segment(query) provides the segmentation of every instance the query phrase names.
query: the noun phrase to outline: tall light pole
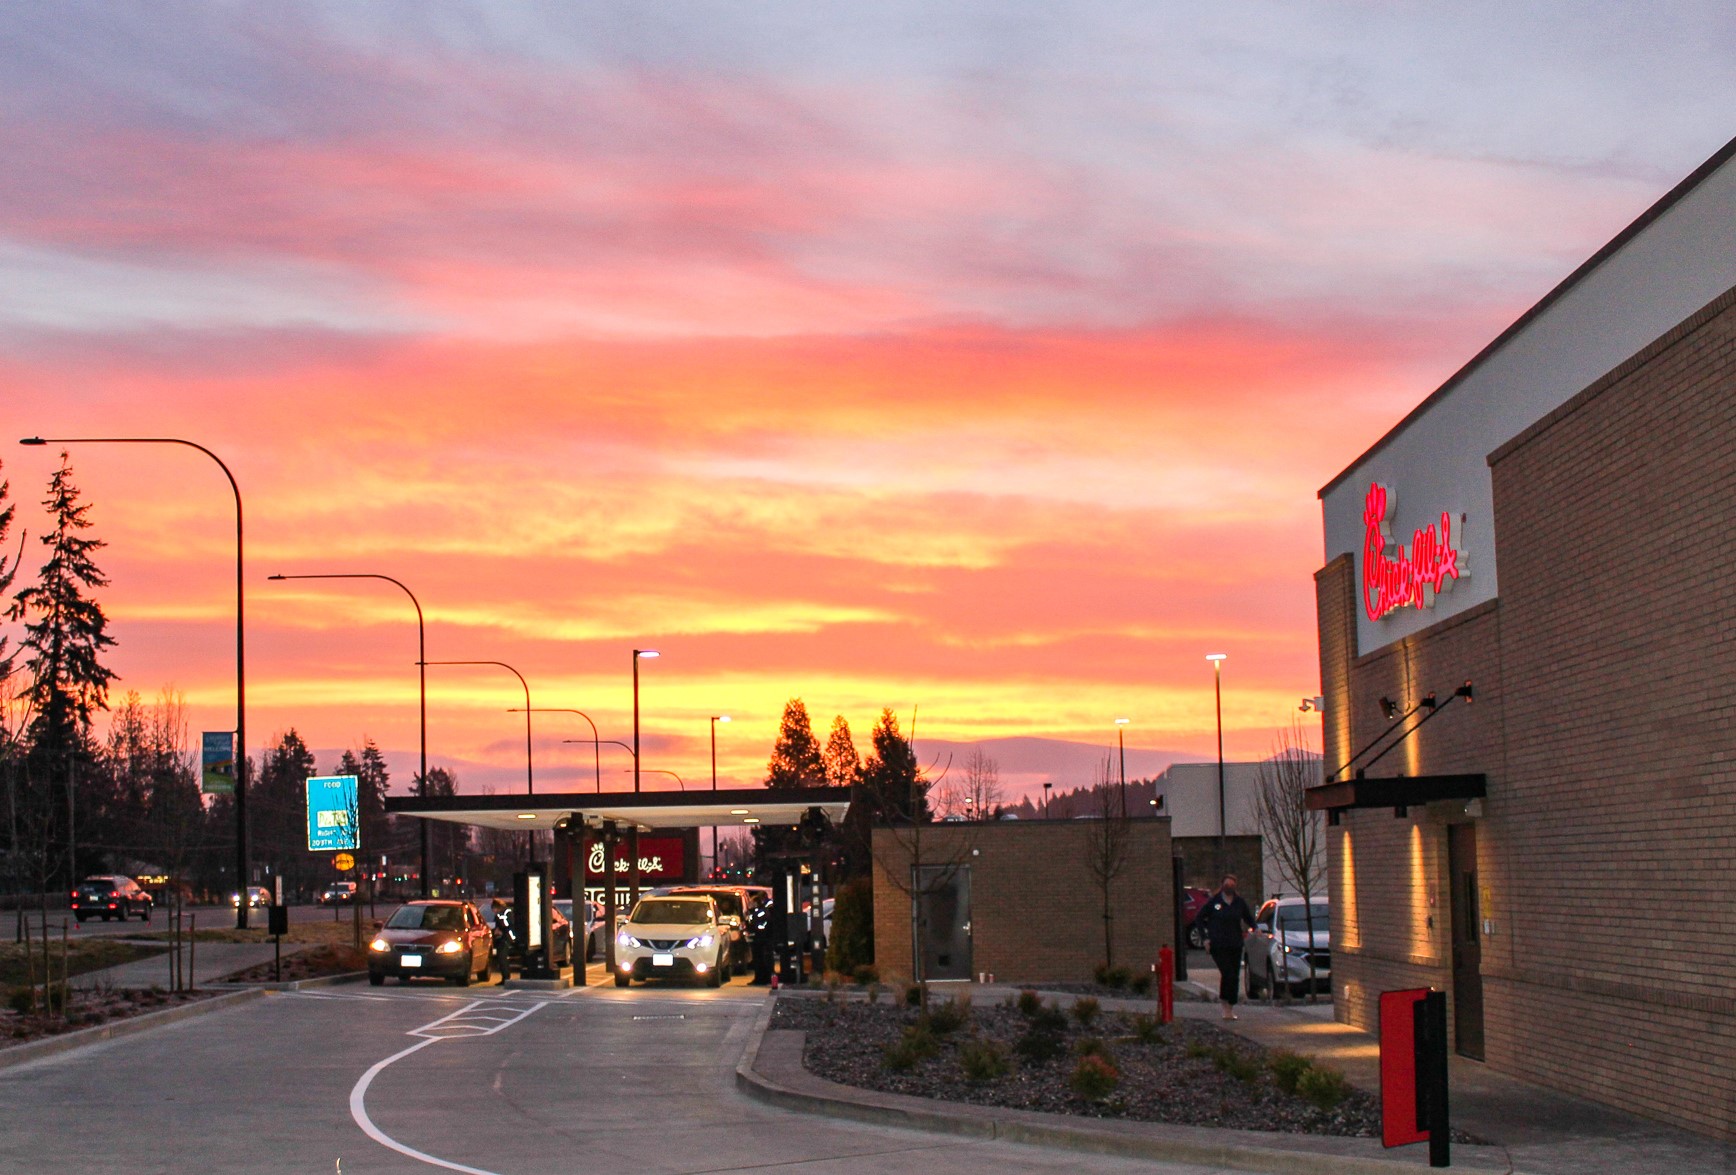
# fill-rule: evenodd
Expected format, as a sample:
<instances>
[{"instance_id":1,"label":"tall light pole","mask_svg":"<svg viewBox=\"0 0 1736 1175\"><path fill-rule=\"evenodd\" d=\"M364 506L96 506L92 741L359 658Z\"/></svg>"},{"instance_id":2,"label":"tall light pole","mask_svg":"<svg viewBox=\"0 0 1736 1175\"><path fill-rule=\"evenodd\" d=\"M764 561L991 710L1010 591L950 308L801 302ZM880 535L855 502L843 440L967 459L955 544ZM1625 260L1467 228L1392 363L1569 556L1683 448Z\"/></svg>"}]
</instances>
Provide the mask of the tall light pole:
<instances>
[{"instance_id":1,"label":"tall light pole","mask_svg":"<svg viewBox=\"0 0 1736 1175\"><path fill-rule=\"evenodd\" d=\"M643 770L648 773L661 774L669 775L677 780L680 790L685 791L685 783L683 778L673 770L663 769L647 768Z\"/></svg>"},{"instance_id":2,"label":"tall light pole","mask_svg":"<svg viewBox=\"0 0 1736 1175\"><path fill-rule=\"evenodd\" d=\"M554 712L575 714L585 719L593 731L594 757L594 765L596 785L596 792L601 793L600 780L600 742L597 736L597 729L593 720L583 711L571 708L536 708L534 712ZM520 708L510 708L508 712L519 712ZM563 742L581 742L586 740L563 740Z\"/></svg>"},{"instance_id":3,"label":"tall light pole","mask_svg":"<svg viewBox=\"0 0 1736 1175\"><path fill-rule=\"evenodd\" d=\"M712 790L718 791L716 735L716 730L718 722L729 723L732 718L728 715L713 715L709 719L710 734ZM716 874L717 866L718 832L715 822L712 826L712 873Z\"/></svg>"},{"instance_id":4,"label":"tall light pole","mask_svg":"<svg viewBox=\"0 0 1736 1175\"><path fill-rule=\"evenodd\" d=\"M634 649L632 665L633 697L633 731L634 793L641 791L640 767L640 717L639 694L639 663L641 659L654 659L660 656L659 651Z\"/></svg>"},{"instance_id":5,"label":"tall light pole","mask_svg":"<svg viewBox=\"0 0 1736 1175\"><path fill-rule=\"evenodd\" d=\"M506 669L519 679L525 695L526 748L527 794L534 794L532 759L532 735L531 720L532 708L529 687L522 674L507 663L489 660L441 660L424 662L428 665L445 666L494 666Z\"/></svg>"},{"instance_id":6,"label":"tall light pole","mask_svg":"<svg viewBox=\"0 0 1736 1175\"><path fill-rule=\"evenodd\" d=\"M418 794L425 799L427 795L427 740L425 630L424 615L417 598L407 586L393 577L376 573L291 574L275 574L267 578L271 581L326 579L378 579L395 585L409 597L415 609L418 626L420 768L418 778ZM428 898L430 891L431 830L427 820L420 822L420 893L423 898Z\"/></svg>"},{"instance_id":7,"label":"tall light pole","mask_svg":"<svg viewBox=\"0 0 1736 1175\"><path fill-rule=\"evenodd\" d=\"M1226 823L1225 776L1221 703L1221 665L1228 655L1220 653L1212 653L1205 657L1214 664L1214 694L1216 714L1219 805L1220 823L1219 834L1220 842L1227 833Z\"/></svg>"},{"instance_id":8,"label":"tall light pole","mask_svg":"<svg viewBox=\"0 0 1736 1175\"><path fill-rule=\"evenodd\" d=\"M1127 807L1124 732L1126 726L1130 723L1130 719L1123 717L1115 718L1118 739L1120 787L1120 799L1121 815L1124 820L1127 816Z\"/></svg>"},{"instance_id":9,"label":"tall light pole","mask_svg":"<svg viewBox=\"0 0 1736 1175\"><path fill-rule=\"evenodd\" d=\"M244 627L244 534L242 501L237 482L228 466L212 451L194 442L178 438L158 437L95 437L61 438L30 437L21 439L20 444L30 446L54 444L173 444L195 449L209 457L221 468L232 489L236 512L236 683L237 701L236 724L236 754L234 796L236 816L236 886L243 899L237 902L236 925L239 930L248 927L248 904L245 897L250 880L246 808L247 773L247 745L245 735L245 650Z\"/></svg>"},{"instance_id":10,"label":"tall light pole","mask_svg":"<svg viewBox=\"0 0 1736 1175\"><path fill-rule=\"evenodd\" d=\"M1043 788L1043 816L1045 820L1049 818L1050 814L1050 794L1053 787L1052 781L1045 781L1042 786Z\"/></svg>"}]
</instances>

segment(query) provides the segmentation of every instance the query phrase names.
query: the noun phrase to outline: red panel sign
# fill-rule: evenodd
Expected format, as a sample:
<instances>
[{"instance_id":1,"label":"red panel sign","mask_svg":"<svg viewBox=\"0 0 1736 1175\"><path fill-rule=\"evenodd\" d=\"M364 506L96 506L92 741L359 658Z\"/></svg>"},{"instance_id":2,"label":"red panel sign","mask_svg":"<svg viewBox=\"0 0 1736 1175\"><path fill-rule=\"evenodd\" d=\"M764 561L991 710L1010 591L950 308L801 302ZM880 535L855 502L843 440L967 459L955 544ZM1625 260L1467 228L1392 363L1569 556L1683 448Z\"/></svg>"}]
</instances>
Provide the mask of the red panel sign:
<instances>
[{"instance_id":1,"label":"red panel sign","mask_svg":"<svg viewBox=\"0 0 1736 1175\"><path fill-rule=\"evenodd\" d=\"M678 836L652 837L641 836L639 840L639 871L641 881L660 882L682 881L685 877L685 839ZM594 840L591 845L586 864L587 882L604 881L604 846L602 840ZM617 880L625 881L630 875L632 866L627 843L623 838L615 845L613 866Z\"/></svg>"},{"instance_id":2,"label":"red panel sign","mask_svg":"<svg viewBox=\"0 0 1736 1175\"><path fill-rule=\"evenodd\" d=\"M1396 1147L1429 1140L1430 1135L1418 1123L1417 1074L1415 1040L1415 1008L1429 993L1428 989L1381 992L1379 1004L1379 1046L1382 1140L1385 1147Z\"/></svg>"},{"instance_id":3,"label":"red panel sign","mask_svg":"<svg viewBox=\"0 0 1736 1175\"><path fill-rule=\"evenodd\" d=\"M1391 540L1388 518L1395 496L1388 486L1371 482L1364 504L1365 541L1362 571L1362 587L1366 614L1375 621L1404 606L1431 607L1434 598L1467 572L1461 550L1453 544L1452 515L1442 511L1438 525L1432 523L1413 532L1409 547L1400 544L1393 555L1386 553Z\"/></svg>"}]
</instances>

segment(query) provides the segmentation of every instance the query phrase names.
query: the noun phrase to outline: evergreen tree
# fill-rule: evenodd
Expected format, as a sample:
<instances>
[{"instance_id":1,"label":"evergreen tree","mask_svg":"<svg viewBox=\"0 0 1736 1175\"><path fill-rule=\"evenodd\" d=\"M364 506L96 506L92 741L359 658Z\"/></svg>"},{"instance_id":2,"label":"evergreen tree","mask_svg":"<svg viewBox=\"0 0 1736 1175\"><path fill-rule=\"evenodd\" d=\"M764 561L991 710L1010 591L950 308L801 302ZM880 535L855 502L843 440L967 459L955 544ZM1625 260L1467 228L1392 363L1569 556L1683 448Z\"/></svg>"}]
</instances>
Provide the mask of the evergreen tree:
<instances>
[{"instance_id":1,"label":"evergreen tree","mask_svg":"<svg viewBox=\"0 0 1736 1175\"><path fill-rule=\"evenodd\" d=\"M861 772L861 764L855 748L848 723L843 715L838 715L834 719L823 754L823 760L827 784L836 787L847 787L857 782Z\"/></svg>"},{"instance_id":2,"label":"evergreen tree","mask_svg":"<svg viewBox=\"0 0 1736 1175\"><path fill-rule=\"evenodd\" d=\"M39 882L46 886L55 855L48 845L66 845L65 865L69 875L80 875L77 847L81 792L101 795L96 748L89 732L93 711L107 708L107 687L115 675L101 663L101 654L116 643L106 632L106 616L88 591L108 585L92 556L106 544L83 534L90 528L88 505L81 502L64 452L43 503L55 521L41 540L51 553L35 584L15 594L7 616L25 622L20 648L32 680L22 695L29 711L21 780L14 790L14 810L21 822L15 843L31 852Z\"/></svg>"},{"instance_id":3,"label":"evergreen tree","mask_svg":"<svg viewBox=\"0 0 1736 1175\"><path fill-rule=\"evenodd\" d=\"M388 791L390 774L382 754L373 738L364 738L358 774L362 845L372 853L377 854L387 851L389 819L383 806Z\"/></svg>"},{"instance_id":4,"label":"evergreen tree","mask_svg":"<svg viewBox=\"0 0 1736 1175\"><path fill-rule=\"evenodd\" d=\"M286 889L310 890L326 881L325 869L307 849L306 780L316 773L316 759L294 727L278 737L276 745L266 749L248 791L248 811L252 832L254 861L285 877ZM253 884L249 878L239 884Z\"/></svg>"},{"instance_id":5,"label":"evergreen tree","mask_svg":"<svg viewBox=\"0 0 1736 1175\"><path fill-rule=\"evenodd\" d=\"M825 785L827 775L819 744L814 736L808 711L801 698L792 698L786 703L778 738L769 761L765 786L776 789L811 788Z\"/></svg>"},{"instance_id":6,"label":"evergreen tree","mask_svg":"<svg viewBox=\"0 0 1736 1175\"><path fill-rule=\"evenodd\" d=\"M867 798L876 817L895 822L928 821L927 784L922 778L911 743L901 734L896 715L889 707L882 712L872 734L873 751L863 766L862 779Z\"/></svg>"},{"instance_id":7,"label":"evergreen tree","mask_svg":"<svg viewBox=\"0 0 1736 1175\"><path fill-rule=\"evenodd\" d=\"M434 822L431 832L430 853L431 885L443 891L448 879L454 879L462 875L465 855L469 852L470 831L468 826L444 821ZM449 797L457 794L457 776L445 768L435 767L428 770L426 795L430 797Z\"/></svg>"}]
</instances>

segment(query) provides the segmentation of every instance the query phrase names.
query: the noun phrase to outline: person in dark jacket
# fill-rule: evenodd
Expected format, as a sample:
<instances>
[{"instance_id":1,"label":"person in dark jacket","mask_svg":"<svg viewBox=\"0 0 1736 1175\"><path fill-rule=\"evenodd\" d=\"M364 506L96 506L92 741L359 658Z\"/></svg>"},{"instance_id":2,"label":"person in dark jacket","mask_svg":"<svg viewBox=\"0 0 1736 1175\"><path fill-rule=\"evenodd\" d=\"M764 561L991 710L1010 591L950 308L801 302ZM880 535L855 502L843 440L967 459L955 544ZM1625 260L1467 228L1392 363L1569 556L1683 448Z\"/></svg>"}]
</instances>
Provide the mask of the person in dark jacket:
<instances>
[{"instance_id":1,"label":"person in dark jacket","mask_svg":"<svg viewBox=\"0 0 1736 1175\"><path fill-rule=\"evenodd\" d=\"M1254 925L1254 918L1248 905L1238 892L1236 876L1230 875L1224 878L1219 891L1210 898L1197 916L1196 922L1205 932L1212 957L1220 972L1220 999L1225 1020L1237 1019L1235 1008L1239 995L1244 938Z\"/></svg>"}]
</instances>

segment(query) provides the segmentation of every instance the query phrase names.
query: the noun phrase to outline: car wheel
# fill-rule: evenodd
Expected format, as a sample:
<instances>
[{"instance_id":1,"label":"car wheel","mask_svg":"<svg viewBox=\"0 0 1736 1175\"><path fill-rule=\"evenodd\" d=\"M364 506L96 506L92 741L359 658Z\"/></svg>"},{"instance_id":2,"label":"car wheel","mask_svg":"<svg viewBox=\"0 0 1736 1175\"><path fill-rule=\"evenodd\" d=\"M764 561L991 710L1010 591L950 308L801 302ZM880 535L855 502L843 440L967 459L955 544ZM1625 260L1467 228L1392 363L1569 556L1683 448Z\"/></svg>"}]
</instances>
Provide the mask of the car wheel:
<instances>
[{"instance_id":1,"label":"car wheel","mask_svg":"<svg viewBox=\"0 0 1736 1175\"><path fill-rule=\"evenodd\" d=\"M1260 998L1262 993L1255 977L1255 969L1251 962L1245 960L1244 970L1245 974L1245 992L1249 1000Z\"/></svg>"},{"instance_id":2,"label":"car wheel","mask_svg":"<svg viewBox=\"0 0 1736 1175\"><path fill-rule=\"evenodd\" d=\"M617 988L625 988L630 986L631 980L629 976L618 972L614 977L614 983Z\"/></svg>"},{"instance_id":3,"label":"car wheel","mask_svg":"<svg viewBox=\"0 0 1736 1175\"><path fill-rule=\"evenodd\" d=\"M77 922L84 923L87 919L88 915L83 912L76 912L75 915Z\"/></svg>"},{"instance_id":4,"label":"car wheel","mask_svg":"<svg viewBox=\"0 0 1736 1175\"><path fill-rule=\"evenodd\" d=\"M467 968L459 974L451 977L451 982L454 986L467 987L471 984L473 977Z\"/></svg>"},{"instance_id":5,"label":"car wheel","mask_svg":"<svg viewBox=\"0 0 1736 1175\"><path fill-rule=\"evenodd\" d=\"M153 905L150 903L146 903L141 914L141 920L148 924L151 920L153 916Z\"/></svg>"},{"instance_id":6,"label":"car wheel","mask_svg":"<svg viewBox=\"0 0 1736 1175\"><path fill-rule=\"evenodd\" d=\"M368 979L371 986L383 986L385 976L381 973L370 973Z\"/></svg>"},{"instance_id":7,"label":"car wheel","mask_svg":"<svg viewBox=\"0 0 1736 1175\"><path fill-rule=\"evenodd\" d=\"M1196 924L1188 928L1187 938L1190 948L1204 950L1207 945L1205 934Z\"/></svg>"},{"instance_id":8,"label":"car wheel","mask_svg":"<svg viewBox=\"0 0 1736 1175\"><path fill-rule=\"evenodd\" d=\"M720 959L707 975L708 986L715 988L721 987L724 981L724 962Z\"/></svg>"}]
</instances>

